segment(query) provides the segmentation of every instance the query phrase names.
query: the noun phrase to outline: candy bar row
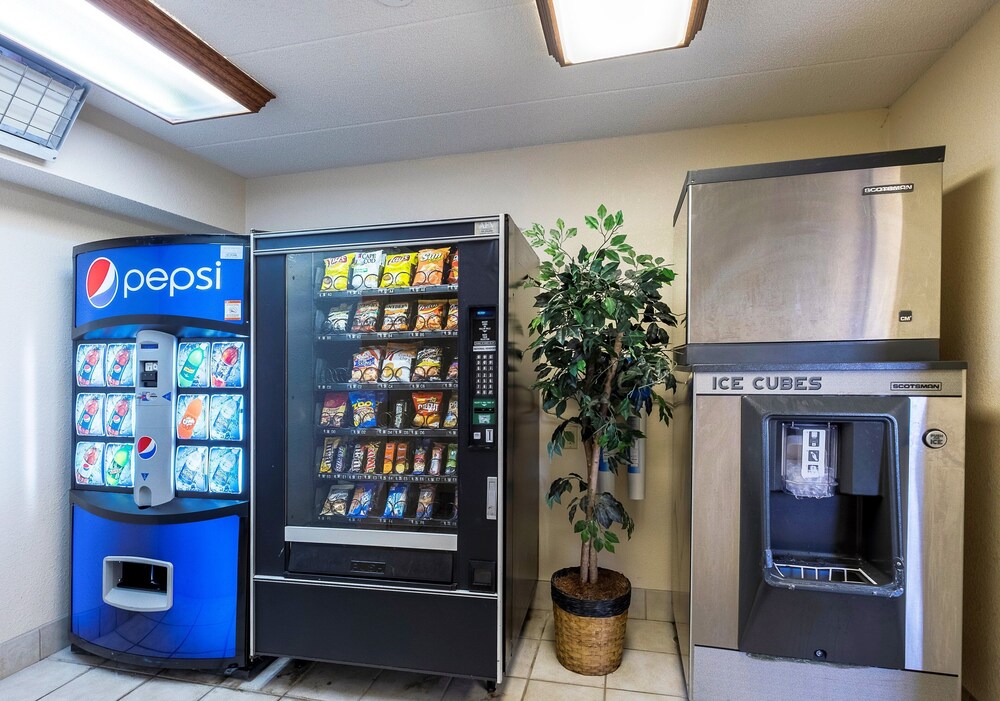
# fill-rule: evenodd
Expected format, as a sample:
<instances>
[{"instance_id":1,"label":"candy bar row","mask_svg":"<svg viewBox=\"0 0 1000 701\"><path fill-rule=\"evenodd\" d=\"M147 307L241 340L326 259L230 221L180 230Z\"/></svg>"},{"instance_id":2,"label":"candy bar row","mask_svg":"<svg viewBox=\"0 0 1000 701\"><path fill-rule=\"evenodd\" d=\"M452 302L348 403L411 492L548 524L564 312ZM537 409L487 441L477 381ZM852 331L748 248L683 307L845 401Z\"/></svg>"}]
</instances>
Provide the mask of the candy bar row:
<instances>
[{"instance_id":1,"label":"candy bar row","mask_svg":"<svg viewBox=\"0 0 1000 701\"><path fill-rule=\"evenodd\" d=\"M342 473L371 474L455 475L457 471L458 446L454 443L433 442L425 440L410 441L374 440L352 443L343 440L339 437L325 437L318 465L318 474L329 475Z\"/></svg>"}]
</instances>

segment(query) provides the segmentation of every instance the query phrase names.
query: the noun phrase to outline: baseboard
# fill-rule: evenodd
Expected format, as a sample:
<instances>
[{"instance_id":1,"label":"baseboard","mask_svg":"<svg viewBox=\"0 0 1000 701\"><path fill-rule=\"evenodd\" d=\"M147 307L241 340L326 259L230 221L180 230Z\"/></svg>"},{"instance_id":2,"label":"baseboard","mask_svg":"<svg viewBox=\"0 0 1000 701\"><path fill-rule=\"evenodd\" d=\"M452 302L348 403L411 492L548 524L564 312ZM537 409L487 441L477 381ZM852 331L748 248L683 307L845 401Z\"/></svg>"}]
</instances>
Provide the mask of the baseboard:
<instances>
[{"instance_id":1,"label":"baseboard","mask_svg":"<svg viewBox=\"0 0 1000 701\"><path fill-rule=\"evenodd\" d=\"M7 677L51 655L69 645L69 620L68 616L43 625L16 637L0 643L0 679Z\"/></svg>"}]
</instances>

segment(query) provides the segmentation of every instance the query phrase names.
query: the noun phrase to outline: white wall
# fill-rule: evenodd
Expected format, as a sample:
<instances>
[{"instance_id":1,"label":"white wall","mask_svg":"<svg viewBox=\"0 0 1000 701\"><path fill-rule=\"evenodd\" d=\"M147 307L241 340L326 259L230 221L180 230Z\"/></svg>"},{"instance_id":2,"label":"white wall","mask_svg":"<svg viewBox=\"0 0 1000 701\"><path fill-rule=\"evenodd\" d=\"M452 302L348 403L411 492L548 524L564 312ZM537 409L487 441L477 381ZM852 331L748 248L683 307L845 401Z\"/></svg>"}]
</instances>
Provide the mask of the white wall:
<instances>
[{"instance_id":1,"label":"white wall","mask_svg":"<svg viewBox=\"0 0 1000 701\"><path fill-rule=\"evenodd\" d=\"M558 216L583 229L582 217L602 204L622 211L637 248L672 258L672 214L687 169L884 150L884 110L871 111L600 140L316 172L251 180L247 189L247 227L256 229L286 230L479 215L505 211L523 228L536 221L551 225ZM649 432L647 500L628 504L637 523L634 540L621 546L618 556L603 556L601 565L621 568L638 588L670 589L670 431L659 427ZM578 543L560 507L550 513L543 503L541 516L540 577L578 560ZM542 483L546 487L556 473L580 468L581 451L571 452L550 467L543 445L554 424L548 419L542 424Z\"/></svg>"},{"instance_id":2,"label":"white wall","mask_svg":"<svg viewBox=\"0 0 1000 701\"><path fill-rule=\"evenodd\" d=\"M90 240L157 232L136 222L107 216L98 211L0 182L0 281L0 354L3 358L0 379L0 430L3 453L0 470L0 644L69 614L69 508L67 498L71 475L70 439L73 423L71 407L72 342L70 338L72 298L72 246Z\"/></svg>"},{"instance_id":3,"label":"white wall","mask_svg":"<svg viewBox=\"0 0 1000 701\"><path fill-rule=\"evenodd\" d=\"M55 161L44 161L0 148L0 180L9 182L100 209L114 215L140 220L168 229L190 233L216 231L245 233L245 179L184 151L96 109L85 106Z\"/></svg>"},{"instance_id":4,"label":"white wall","mask_svg":"<svg viewBox=\"0 0 1000 701\"><path fill-rule=\"evenodd\" d=\"M944 172L942 296L942 353L945 358L969 361L967 431L963 669L965 686L978 700L1000 699L1000 556L1000 472L996 455L1000 454L1000 363L1000 276L1000 127L1000 93L997 89L997 77L1000 73L1000 5L988 13L892 106L888 122L889 146L897 149L944 143L947 147Z\"/></svg>"}]
</instances>

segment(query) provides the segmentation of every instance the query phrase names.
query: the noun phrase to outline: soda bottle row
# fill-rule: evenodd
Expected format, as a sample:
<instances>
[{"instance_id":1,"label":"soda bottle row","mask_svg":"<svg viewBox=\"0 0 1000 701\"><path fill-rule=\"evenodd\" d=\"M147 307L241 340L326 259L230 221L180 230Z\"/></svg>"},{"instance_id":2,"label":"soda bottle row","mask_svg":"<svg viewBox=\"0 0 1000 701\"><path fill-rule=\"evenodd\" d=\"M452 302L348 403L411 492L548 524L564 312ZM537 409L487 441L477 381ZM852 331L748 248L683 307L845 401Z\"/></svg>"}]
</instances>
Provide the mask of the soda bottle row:
<instances>
[{"instance_id":1,"label":"soda bottle row","mask_svg":"<svg viewBox=\"0 0 1000 701\"><path fill-rule=\"evenodd\" d=\"M177 359L177 386L181 388L220 387L244 387L244 343L240 341L214 342L198 342L182 342L178 344Z\"/></svg>"},{"instance_id":2,"label":"soda bottle row","mask_svg":"<svg viewBox=\"0 0 1000 701\"><path fill-rule=\"evenodd\" d=\"M134 437L134 394L104 393L82 393L77 396L75 413L77 435L88 436Z\"/></svg>"},{"instance_id":3,"label":"soda bottle row","mask_svg":"<svg viewBox=\"0 0 1000 701\"><path fill-rule=\"evenodd\" d=\"M181 394L177 396L176 413L176 434L178 439L237 441L242 440L244 423L244 396L237 394Z\"/></svg>"},{"instance_id":4,"label":"soda bottle row","mask_svg":"<svg viewBox=\"0 0 1000 701\"><path fill-rule=\"evenodd\" d=\"M133 387L135 383L134 343L89 343L78 346L76 356L76 377L77 385L83 387L89 386L100 387L106 386L115 387Z\"/></svg>"},{"instance_id":5,"label":"soda bottle row","mask_svg":"<svg viewBox=\"0 0 1000 701\"><path fill-rule=\"evenodd\" d=\"M221 387L239 388L244 386L244 341L209 342L179 342L177 358L177 383L180 388ZM76 354L76 385L83 387L135 387L135 343L86 343L78 346Z\"/></svg>"},{"instance_id":6,"label":"soda bottle row","mask_svg":"<svg viewBox=\"0 0 1000 701\"><path fill-rule=\"evenodd\" d=\"M133 487L133 444L112 442L108 443L83 441L76 445L74 474L76 483L82 485L100 485L116 487Z\"/></svg>"},{"instance_id":7,"label":"soda bottle row","mask_svg":"<svg viewBox=\"0 0 1000 701\"><path fill-rule=\"evenodd\" d=\"M181 446L176 450L175 471L175 482L177 491L208 491L214 493L235 494L241 492L242 480L243 452L241 448L229 447Z\"/></svg>"}]
</instances>

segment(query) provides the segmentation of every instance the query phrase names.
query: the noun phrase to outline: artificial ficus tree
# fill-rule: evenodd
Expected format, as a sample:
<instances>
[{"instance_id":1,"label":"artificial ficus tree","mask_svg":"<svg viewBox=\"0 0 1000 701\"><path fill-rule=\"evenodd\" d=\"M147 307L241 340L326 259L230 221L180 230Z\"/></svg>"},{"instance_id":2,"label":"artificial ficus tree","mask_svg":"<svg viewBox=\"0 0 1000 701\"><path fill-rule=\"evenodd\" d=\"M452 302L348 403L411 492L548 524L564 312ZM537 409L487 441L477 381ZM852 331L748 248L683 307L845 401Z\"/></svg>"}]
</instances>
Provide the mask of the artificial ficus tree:
<instances>
[{"instance_id":1,"label":"artificial ficus tree","mask_svg":"<svg viewBox=\"0 0 1000 701\"><path fill-rule=\"evenodd\" d=\"M602 204L594 216L585 216L585 225L596 233L597 247L582 245L575 254L566 249L578 230L557 219L556 228L546 230L537 223L525 233L529 241L548 256L527 284L538 290L535 301L537 314L529 325L532 355L543 409L561 419L548 444L549 455L562 454L569 427L578 426L586 464L584 474L574 473L553 480L546 498L550 508L569 492L574 497L566 504L570 521L581 539L580 584L596 584L598 575L597 554L603 550L614 552L620 538L612 529L615 523L631 538L635 524L622 503L608 492L597 493L598 471L602 452L612 472L627 464L632 443L643 436L633 418L657 408L659 420L669 423L671 408L657 389L676 389L667 328L677 326L677 319L661 295L676 276L661 258L635 252L622 231L624 220L621 210L611 215Z\"/></svg>"}]
</instances>

